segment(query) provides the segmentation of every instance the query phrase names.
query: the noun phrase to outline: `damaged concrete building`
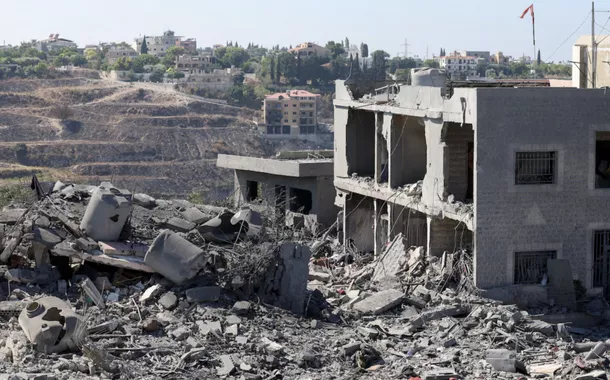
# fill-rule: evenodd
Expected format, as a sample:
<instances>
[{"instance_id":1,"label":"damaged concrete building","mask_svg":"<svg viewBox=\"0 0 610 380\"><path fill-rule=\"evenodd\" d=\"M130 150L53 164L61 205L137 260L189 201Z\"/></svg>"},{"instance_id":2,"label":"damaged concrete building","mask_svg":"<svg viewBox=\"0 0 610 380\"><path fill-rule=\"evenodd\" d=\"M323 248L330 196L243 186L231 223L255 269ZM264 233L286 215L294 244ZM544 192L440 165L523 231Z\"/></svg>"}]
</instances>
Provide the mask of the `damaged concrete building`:
<instances>
[{"instance_id":1,"label":"damaged concrete building","mask_svg":"<svg viewBox=\"0 0 610 380\"><path fill-rule=\"evenodd\" d=\"M547 259L566 259L570 261L573 277L588 289L601 288L607 293L610 264L610 209L604 206L610 195L610 94L605 90L535 87L526 83L514 85L448 82L440 71L424 70L413 74L413 85L384 85L380 83L337 81L335 102L335 169L336 205L343 208L344 241L362 251L379 253L397 234L402 233L408 246L424 246L429 255L437 256L462 249L472 249L474 256L474 280L477 287L485 289L515 284L538 284L547 276Z\"/></svg>"},{"instance_id":2,"label":"damaged concrete building","mask_svg":"<svg viewBox=\"0 0 610 380\"><path fill-rule=\"evenodd\" d=\"M234 170L235 175L235 206L239 207L245 204L260 204L273 205L280 216L289 215L288 222L295 219L295 213L304 215L308 221L328 227L336 220L338 210L334 205L335 191L333 183L333 151L293 151L281 152L276 158L261 158L219 154L216 166Z\"/></svg>"}]
</instances>

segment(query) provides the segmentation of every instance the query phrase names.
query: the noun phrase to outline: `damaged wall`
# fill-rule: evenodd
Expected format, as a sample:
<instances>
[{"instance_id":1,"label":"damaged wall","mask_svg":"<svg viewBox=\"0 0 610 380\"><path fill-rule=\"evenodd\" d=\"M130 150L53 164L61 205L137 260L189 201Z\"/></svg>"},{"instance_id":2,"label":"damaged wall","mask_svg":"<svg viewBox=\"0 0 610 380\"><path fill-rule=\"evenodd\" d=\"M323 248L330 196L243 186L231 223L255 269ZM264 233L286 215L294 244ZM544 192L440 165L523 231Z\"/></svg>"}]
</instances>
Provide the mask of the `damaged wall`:
<instances>
[{"instance_id":1,"label":"damaged wall","mask_svg":"<svg viewBox=\"0 0 610 380\"><path fill-rule=\"evenodd\" d=\"M390 133L390 141L389 147L390 157L390 185L393 189L407 184L411 184L423 179L426 173L427 161L427 148L425 132L423 122L420 124L421 119L400 115L393 115Z\"/></svg>"},{"instance_id":2,"label":"damaged wall","mask_svg":"<svg viewBox=\"0 0 610 380\"><path fill-rule=\"evenodd\" d=\"M445 126L445 132L444 141L448 149L448 153L446 157L447 172L448 174L446 181L447 193L455 196L455 200L465 202L469 188L468 173L468 158L469 144L474 143L474 132L471 124L465 124L463 127L456 123L447 123ZM470 199L472 199L472 187L470 189Z\"/></svg>"},{"instance_id":3,"label":"damaged wall","mask_svg":"<svg viewBox=\"0 0 610 380\"><path fill-rule=\"evenodd\" d=\"M514 253L517 248L531 251L533 247L563 247L557 253L557 258L570 259L574 276L590 287L592 283L592 237L596 222L602 226L610 220L610 210L607 206L610 194L606 189L594 190L595 130L610 130L610 94L605 90L582 90L566 88L523 89L477 89L478 119L476 127L475 165L477 174L475 180L475 226L476 236L475 279L477 286L484 288L509 284L512 280ZM556 151L557 157L555 185L515 185L515 155L517 151Z\"/></svg>"},{"instance_id":4,"label":"damaged wall","mask_svg":"<svg viewBox=\"0 0 610 380\"><path fill-rule=\"evenodd\" d=\"M446 218L442 219L429 217L427 218L428 238L427 251L429 255L436 256L441 256L445 251L452 253L458 250L472 247L473 237L472 231L468 230L464 224L452 219Z\"/></svg>"},{"instance_id":5,"label":"damaged wall","mask_svg":"<svg viewBox=\"0 0 610 380\"><path fill-rule=\"evenodd\" d=\"M335 221L338 210L334 205L335 195L335 189L332 181L332 177L302 177L300 178L267 174L248 171L243 171L235 170L235 177L236 184L235 201L236 206L243 204L247 198L248 192L247 182L252 181L260 183L261 198L271 204L274 204L275 194L275 185L285 186L287 194L290 194L289 188L311 191L312 205L310 213L318 216L318 222L325 226L329 226Z\"/></svg>"},{"instance_id":6,"label":"damaged wall","mask_svg":"<svg viewBox=\"0 0 610 380\"><path fill-rule=\"evenodd\" d=\"M344 214L344 236L345 240L352 240L355 246L359 251L366 252L373 252L374 250L374 199L353 193L348 195L345 201Z\"/></svg>"}]
</instances>

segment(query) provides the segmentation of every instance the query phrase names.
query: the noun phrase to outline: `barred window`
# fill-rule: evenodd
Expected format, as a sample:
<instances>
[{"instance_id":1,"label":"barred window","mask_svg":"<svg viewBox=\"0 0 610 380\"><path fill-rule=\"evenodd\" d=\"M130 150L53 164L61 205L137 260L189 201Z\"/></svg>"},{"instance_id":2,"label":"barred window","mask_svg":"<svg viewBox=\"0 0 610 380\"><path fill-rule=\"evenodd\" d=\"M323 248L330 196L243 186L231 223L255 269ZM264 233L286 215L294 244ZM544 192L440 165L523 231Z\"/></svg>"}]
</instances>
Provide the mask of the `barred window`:
<instances>
[{"instance_id":1,"label":"barred window","mask_svg":"<svg viewBox=\"0 0 610 380\"><path fill-rule=\"evenodd\" d=\"M556 251L527 251L525 252L515 252L514 279L514 284L539 284L547 272L547 259L556 259Z\"/></svg>"},{"instance_id":2,"label":"barred window","mask_svg":"<svg viewBox=\"0 0 610 380\"><path fill-rule=\"evenodd\" d=\"M516 152L515 175L515 185L555 184L556 160L556 152L552 151L546 152Z\"/></svg>"}]
</instances>

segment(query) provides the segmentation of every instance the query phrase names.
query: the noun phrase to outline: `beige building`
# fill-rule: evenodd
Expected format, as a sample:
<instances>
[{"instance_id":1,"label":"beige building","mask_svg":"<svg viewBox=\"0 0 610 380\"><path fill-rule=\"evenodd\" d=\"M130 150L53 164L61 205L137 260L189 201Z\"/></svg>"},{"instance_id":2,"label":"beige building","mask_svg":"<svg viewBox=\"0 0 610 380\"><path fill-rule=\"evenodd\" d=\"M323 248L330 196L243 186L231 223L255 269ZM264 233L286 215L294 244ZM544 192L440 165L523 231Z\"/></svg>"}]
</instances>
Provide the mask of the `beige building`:
<instances>
[{"instance_id":1,"label":"beige building","mask_svg":"<svg viewBox=\"0 0 610 380\"><path fill-rule=\"evenodd\" d=\"M167 31L161 36L148 36L137 38L135 39L134 48L138 53L141 51L142 43L145 38L148 51L147 54L158 56L164 56L166 52L170 47L175 46L180 44L182 37L178 36L175 36L173 31Z\"/></svg>"},{"instance_id":2,"label":"beige building","mask_svg":"<svg viewBox=\"0 0 610 380\"><path fill-rule=\"evenodd\" d=\"M114 64L119 58L133 58L138 56L138 54L133 48L129 47L120 46L116 45L111 47L106 54L105 57L107 61L110 65Z\"/></svg>"},{"instance_id":3,"label":"beige building","mask_svg":"<svg viewBox=\"0 0 610 380\"><path fill-rule=\"evenodd\" d=\"M443 56L439 58L439 62L440 68L442 68L453 78L463 76L464 78L476 76L477 73L476 70L478 63L479 58L474 56L450 55L452 56Z\"/></svg>"},{"instance_id":4,"label":"beige building","mask_svg":"<svg viewBox=\"0 0 610 380\"><path fill-rule=\"evenodd\" d=\"M216 58L210 55L200 55L194 56L185 54L177 57L176 64L176 69L180 71L186 72L197 73L209 72L214 69L216 62Z\"/></svg>"},{"instance_id":5,"label":"beige building","mask_svg":"<svg viewBox=\"0 0 610 380\"><path fill-rule=\"evenodd\" d=\"M294 54L299 54L302 56L313 56L326 57L330 55L330 50L326 48L311 42L306 42L299 45L294 48L288 51Z\"/></svg>"},{"instance_id":6,"label":"beige building","mask_svg":"<svg viewBox=\"0 0 610 380\"><path fill-rule=\"evenodd\" d=\"M186 88L199 89L205 89L219 91L226 91L233 86L235 76L241 73L241 70L232 68L234 69L215 69L210 72L202 71L194 71L186 76L184 81Z\"/></svg>"},{"instance_id":7,"label":"beige building","mask_svg":"<svg viewBox=\"0 0 610 380\"><path fill-rule=\"evenodd\" d=\"M591 43L591 35L582 35L573 46L572 53L572 86L579 88L593 88L593 82L591 58L592 54ZM610 38L606 35L596 35L596 49L595 88L610 86Z\"/></svg>"},{"instance_id":8,"label":"beige building","mask_svg":"<svg viewBox=\"0 0 610 380\"><path fill-rule=\"evenodd\" d=\"M65 49L77 49L78 45L74 42L70 40L59 37L59 34L51 34L47 39L36 42L36 48L38 51L52 53L56 53L60 52Z\"/></svg>"},{"instance_id":9,"label":"beige building","mask_svg":"<svg viewBox=\"0 0 610 380\"><path fill-rule=\"evenodd\" d=\"M264 114L264 125L260 127L262 133L270 137L287 138L294 138L300 136L316 134L317 120L317 102L321 95L302 90L291 90L284 93L276 93L265 97L263 108Z\"/></svg>"}]
</instances>

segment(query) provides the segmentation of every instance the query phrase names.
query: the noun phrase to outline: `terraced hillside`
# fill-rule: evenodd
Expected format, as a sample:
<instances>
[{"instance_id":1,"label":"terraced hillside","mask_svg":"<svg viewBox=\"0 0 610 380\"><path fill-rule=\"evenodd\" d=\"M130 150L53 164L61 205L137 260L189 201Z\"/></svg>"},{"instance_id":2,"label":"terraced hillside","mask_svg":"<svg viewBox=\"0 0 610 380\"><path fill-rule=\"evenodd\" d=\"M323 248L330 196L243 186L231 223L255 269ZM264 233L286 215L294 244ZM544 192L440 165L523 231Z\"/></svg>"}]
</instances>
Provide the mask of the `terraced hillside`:
<instances>
[{"instance_id":1,"label":"terraced hillside","mask_svg":"<svg viewBox=\"0 0 610 380\"><path fill-rule=\"evenodd\" d=\"M284 147L260 138L252 123L253 111L196 99L163 88L141 87L112 82L82 78L72 78L57 80L20 80L0 81L0 182L28 179L34 172L43 179L97 183L101 180L112 180L116 185L158 196L186 196L193 192L200 193L208 200L215 200L231 194L233 184L233 174L215 167L215 157L220 153L261 156L273 154L280 149L306 148L305 143L283 143Z\"/></svg>"}]
</instances>

